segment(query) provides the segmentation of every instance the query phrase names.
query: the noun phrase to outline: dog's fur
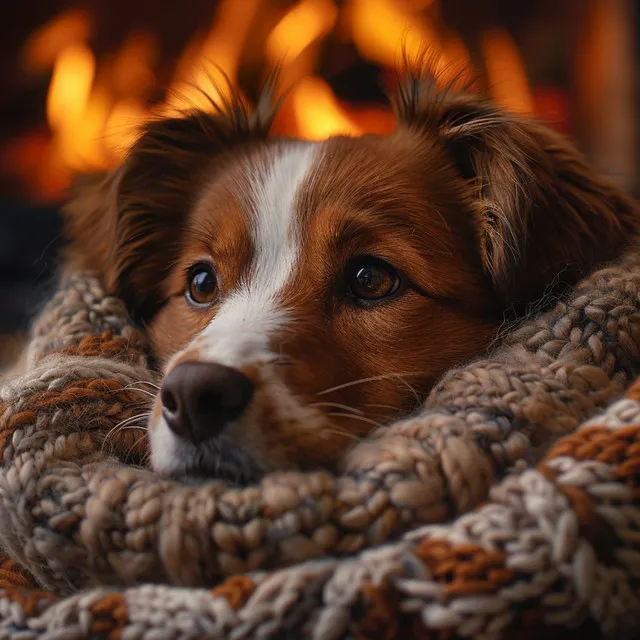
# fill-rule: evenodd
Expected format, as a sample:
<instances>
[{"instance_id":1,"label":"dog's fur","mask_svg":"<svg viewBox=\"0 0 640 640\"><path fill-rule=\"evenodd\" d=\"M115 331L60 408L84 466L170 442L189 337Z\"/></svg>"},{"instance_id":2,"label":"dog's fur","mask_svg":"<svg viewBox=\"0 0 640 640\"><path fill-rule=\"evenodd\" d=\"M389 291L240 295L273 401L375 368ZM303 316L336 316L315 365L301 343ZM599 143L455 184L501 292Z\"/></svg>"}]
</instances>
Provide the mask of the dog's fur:
<instances>
[{"instance_id":1,"label":"dog's fur","mask_svg":"<svg viewBox=\"0 0 640 640\"><path fill-rule=\"evenodd\" d=\"M390 136L336 137L320 143L267 138L275 110L268 90L252 112L236 99L212 113L197 112L149 123L122 166L102 180L80 188L66 210L74 268L91 268L104 275L106 286L124 299L134 317L148 328L153 354L166 374L185 361L213 361L240 369L253 381L256 390L249 408L217 437L196 446L175 436L166 426L158 399L149 422L152 462L157 470L174 475L218 475L249 481L274 468L335 467L353 439L414 410L446 369L479 353L490 343L506 314L521 314L545 294L559 294L596 265L613 258L637 231L636 205L593 172L581 154L563 137L539 124L510 115L487 99L437 87L435 78L426 71L409 74L394 101L398 127ZM345 294L345 269L358 256L375 256L394 266L405 283L398 294L367 306ZM195 309L184 300L188 267L204 259L215 265L220 283L217 301L205 309Z\"/></svg>"}]
</instances>

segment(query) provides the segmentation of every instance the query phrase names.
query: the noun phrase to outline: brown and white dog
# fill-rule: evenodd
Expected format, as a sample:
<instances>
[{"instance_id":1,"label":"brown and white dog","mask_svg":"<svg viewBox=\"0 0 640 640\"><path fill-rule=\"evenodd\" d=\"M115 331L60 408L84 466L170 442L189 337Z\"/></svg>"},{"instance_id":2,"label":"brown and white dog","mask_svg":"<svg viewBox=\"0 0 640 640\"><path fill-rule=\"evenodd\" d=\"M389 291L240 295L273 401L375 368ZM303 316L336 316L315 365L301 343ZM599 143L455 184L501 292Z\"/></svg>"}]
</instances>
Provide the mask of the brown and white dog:
<instances>
[{"instance_id":1,"label":"brown and white dog","mask_svg":"<svg viewBox=\"0 0 640 640\"><path fill-rule=\"evenodd\" d=\"M147 327L151 347L165 377L148 423L152 465L157 471L177 477L225 477L246 484L272 469L336 467L353 440L416 409L445 370L485 350L508 312L520 313L546 293L557 293L598 264L615 256L635 232L638 219L634 203L593 173L582 156L567 140L541 125L509 115L488 100L437 88L434 78L427 71L410 74L396 96L397 129L388 136L335 137L322 142L267 138L274 111L267 91L252 112L234 100L215 113L195 112L149 123L122 166L98 184L80 190L67 209L74 264L103 273L107 287L124 299L134 317Z\"/></svg>"}]
</instances>

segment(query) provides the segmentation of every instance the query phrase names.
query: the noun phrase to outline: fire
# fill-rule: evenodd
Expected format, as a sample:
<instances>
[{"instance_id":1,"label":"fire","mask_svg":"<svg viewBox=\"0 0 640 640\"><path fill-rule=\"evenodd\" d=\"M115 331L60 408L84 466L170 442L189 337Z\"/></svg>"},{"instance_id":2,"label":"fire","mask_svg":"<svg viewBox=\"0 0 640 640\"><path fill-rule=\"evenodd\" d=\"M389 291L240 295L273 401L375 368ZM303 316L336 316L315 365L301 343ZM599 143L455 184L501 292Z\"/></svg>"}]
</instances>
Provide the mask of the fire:
<instances>
[{"instance_id":1,"label":"fire","mask_svg":"<svg viewBox=\"0 0 640 640\"><path fill-rule=\"evenodd\" d=\"M528 84L524 65L515 43L509 34L503 30L494 30L484 34L481 42L490 88L496 101L514 112L529 114L533 114L533 100Z\"/></svg>"},{"instance_id":2,"label":"fire","mask_svg":"<svg viewBox=\"0 0 640 640\"><path fill-rule=\"evenodd\" d=\"M68 47L73 44L81 44L86 43L90 35L92 28L91 22L86 14L78 10L71 10L61 14L50 22L38 30L28 39L22 51L22 65L26 72L36 73L48 70L53 64L58 56Z\"/></svg>"},{"instance_id":3,"label":"fire","mask_svg":"<svg viewBox=\"0 0 640 640\"><path fill-rule=\"evenodd\" d=\"M138 134L140 125L153 115L169 114L186 107L213 108L210 101L228 97L228 81L235 86L245 63L281 65L281 89L289 90L278 123L278 133L316 140L337 134L356 136L366 132L386 133L394 127L389 107L374 104L356 108L337 98L328 82L320 76L321 52L329 37L344 45L353 45L362 58L380 66L383 73L399 68L403 50L408 59L418 59L426 53L444 79L457 77L462 70L470 68L471 53L460 37L437 22L437 0L300 0L285 10L268 0L221 0L209 29L194 36L175 65L164 101L153 103L159 87L159 67L161 44L151 32L133 32L112 57L97 60L89 44L95 25L88 14L75 10L65 12L34 33L22 50L24 71L33 74L51 73L46 109L50 138L28 136L11 145L13 157L24 159L25 166L16 167L43 193L50 194L67 186L75 171L110 169L123 159ZM515 43L505 31L493 31L480 38L480 49L495 98L515 111L530 112L533 104L524 66ZM40 153L40 163L35 170L32 161Z\"/></svg>"},{"instance_id":4,"label":"fire","mask_svg":"<svg viewBox=\"0 0 640 640\"><path fill-rule=\"evenodd\" d=\"M69 120L77 122L83 114L84 109L88 101L95 73L95 61L92 53L85 45L73 45L62 52L55 63L47 99L47 116L49 124L54 131L62 129Z\"/></svg>"},{"instance_id":5,"label":"fire","mask_svg":"<svg viewBox=\"0 0 640 640\"><path fill-rule=\"evenodd\" d=\"M339 134L357 136L364 132L351 120L340 106L329 85L319 77L309 77L302 80L295 88L292 98L295 113L298 135L303 138L315 140Z\"/></svg>"},{"instance_id":6,"label":"fire","mask_svg":"<svg viewBox=\"0 0 640 640\"><path fill-rule=\"evenodd\" d=\"M104 100L98 95L91 93L95 74L95 60L91 51L84 45L72 45L63 51L55 62L47 99L47 116L49 125L54 135L53 142L64 164L70 168L81 167L86 163L91 165L96 157L93 137L100 134L102 121L106 115Z\"/></svg>"},{"instance_id":7,"label":"fire","mask_svg":"<svg viewBox=\"0 0 640 640\"><path fill-rule=\"evenodd\" d=\"M330 32L334 27L338 13L336 6L331 0L303 0L284 16L272 31L266 43L266 52L271 64L281 63L285 65L295 59L307 46Z\"/></svg>"},{"instance_id":8,"label":"fire","mask_svg":"<svg viewBox=\"0 0 640 640\"><path fill-rule=\"evenodd\" d=\"M148 111L143 103L136 99L132 98L121 100L114 105L105 124L106 137L105 142L110 152L119 160L123 160L128 150L137 138L139 126L148 118Z\"/></svg>"},{"instance_id":9,"label":"fire","mask_svg":"<svg viewBox=\"0 0 640 640\"><path fill-rule=\"evenodd\" d=\"M168 111L193 107L209 110L211 106L211 99L217 100L228 96L228 83L235 83L240 58L254 17L263 0L243 0L240 11L237 0L223 0L219 6L208 34L202 43L197 40L190 44L178 64L166 107Z\"/></svg>"},{"instance_id":10,"label":"fire","mask_svg":"<svg viewBox=\"0 0 640 640\"><path fill-rule=\"evenodd\" d=\"M159 44L154 36L146 32L138 32L129 37L116 55L111 71L112 87L114 95L128 97L144 97L156 87L156 80L153 68L158 57Z\"/></svg>"},{"instance_id":11,"label":"fire","mask_svg":"<svg viewBox=\"0 0 640 640\"><path fill-rule=\"evenodd\" d=\"M433 53L434 59L437 59L440 48L438 39L430 25L417 11L397 0L352 0L349 6L354 40L361 54L366 58L393 68L400 62L400 53L403 48L409 59L417 59L428 47Z\"/></svg>"},{"instance_id":12,"label":"fire","mask_svg":"<svg viewBox=\"0 0 640 640\"><path fill-rule=\"evenodd\" d=\"M49 126L53 133L52 147L54 156L50 160L64 170L89 170L106 169L122 157L135 138L135 125L141 123L148 115L148 111L140 101L130 97L118 100L114 98L114 87L126 92L127 82L137 78L140 70L125 65L120 69L126 69L126 75L115 66L110 87L105 81L96 83L96 63L92 52L84 45L72 45L63 51L55 61L47 99L47 117ZM136 92L141 89L138 81ZM126 54L121 58L126 60Z\"/></svg>"}]
</instances>

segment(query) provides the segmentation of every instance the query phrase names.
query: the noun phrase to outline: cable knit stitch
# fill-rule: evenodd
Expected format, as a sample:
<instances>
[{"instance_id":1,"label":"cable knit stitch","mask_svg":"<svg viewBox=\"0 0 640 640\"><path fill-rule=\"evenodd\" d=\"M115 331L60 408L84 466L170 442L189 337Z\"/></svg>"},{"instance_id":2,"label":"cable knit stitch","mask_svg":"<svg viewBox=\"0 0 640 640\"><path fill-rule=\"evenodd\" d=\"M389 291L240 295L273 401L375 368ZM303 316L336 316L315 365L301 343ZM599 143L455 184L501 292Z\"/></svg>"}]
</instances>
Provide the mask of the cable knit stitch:
<instances>
[{"instance_id":1,"label":"cable knit stitch","mask_svg":"<svg viewBox=\"0 0 640 640\"><path fill-rule=\"evenodd\" d=\"M421 413L374 433L350 453L345 474L279 472L268 475L256 486L238 489L217 481L191 487L161 478L145 469L146 445L142 429L117 430L116 425L144 410L147 396L136 391L142 383L158 380L146 366L144 336L130 323L120 300L105 295L95 277L85 273L66 279L34 327L25 375L4 381L0 389L0 550L0 638L274 638L534 637L541 633L565 637L632 636L640 631L640 385L632 383L640 368L640 256L635 250L587 278L551 311L532 318L505 334L491 356L451 371L434 389Z\"/></svg>"}]
</instances>

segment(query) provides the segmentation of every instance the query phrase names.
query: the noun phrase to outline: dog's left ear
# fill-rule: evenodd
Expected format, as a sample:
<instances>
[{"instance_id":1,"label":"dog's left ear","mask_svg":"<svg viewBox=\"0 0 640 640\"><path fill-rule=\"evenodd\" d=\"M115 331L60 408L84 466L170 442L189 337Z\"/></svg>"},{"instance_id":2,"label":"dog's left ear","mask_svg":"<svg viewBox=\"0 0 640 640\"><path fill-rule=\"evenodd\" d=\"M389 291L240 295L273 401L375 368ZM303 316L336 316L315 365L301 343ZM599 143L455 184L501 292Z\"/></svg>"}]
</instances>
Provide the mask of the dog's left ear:
<instances>
[{"instance_id":1,"label":"dog's left ear","mask_svg":"<svg viewBox=\"0 0 640 640\"><path fill-rule=\"evenodd\" d=\"M182 233L190 211L202 188L241 149L265 140L278 105L274 97L275 75L269 78L255 107L249 108L237 94L206 111L193 108L178 116L153 119L146 123L121 166L105 175L83 177L77 184L71 199L64 209L67 236L71 241L66 257L66 268L71 271L89 269L99 274L107 291L121 297L136 320L144 324L150 320L166 300L163 283L180 253Z\"/></svg>"},{"instance_id":2,"label":"dog's left ear","mask_svg":"<svg viewBox=\"0 0 640 640\"><path fill-rule=\"evenodd\" d=\"M421 72L407 78L394 103L400 126L407 126L426 136L434 136L444 147L461 179L462 188L474 203L478 240L484 267L504 308L525 309L527 304L538 299L554 285L556 290L572 284L599 264L613 258L630 242L640 226L640 216L636 204L611 184L597 175L580 152L564 137L539 123L509 114L489 100L446 89L437 89L434 76Z\"/></svg>"}]
</instances>

